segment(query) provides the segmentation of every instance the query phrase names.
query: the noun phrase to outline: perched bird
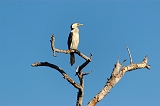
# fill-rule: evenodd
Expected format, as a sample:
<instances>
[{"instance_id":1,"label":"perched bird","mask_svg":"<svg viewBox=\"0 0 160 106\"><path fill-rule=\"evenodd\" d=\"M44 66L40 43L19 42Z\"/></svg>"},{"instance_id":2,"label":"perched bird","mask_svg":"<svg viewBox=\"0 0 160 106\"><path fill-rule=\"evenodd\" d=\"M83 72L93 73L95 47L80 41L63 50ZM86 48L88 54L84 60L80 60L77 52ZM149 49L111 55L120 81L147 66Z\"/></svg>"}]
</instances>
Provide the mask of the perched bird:
<instances>
[{"instance_id":1,"label":"perched bird","mask_svg":"<svg viewBox=\"0 0 160 106\"><path fill-rule=\"evenodd\" d=\"M79 31L78 26L82 26L84 24L77 23L73 23L71 26L71 31L68 38L68 43L67 41L68 45L68 49L70 50L79 48L78 47L79 43ZM70 53L70 61L71 67L75 62L75 58L74 53Z\"/></svg>"}]
</instances>

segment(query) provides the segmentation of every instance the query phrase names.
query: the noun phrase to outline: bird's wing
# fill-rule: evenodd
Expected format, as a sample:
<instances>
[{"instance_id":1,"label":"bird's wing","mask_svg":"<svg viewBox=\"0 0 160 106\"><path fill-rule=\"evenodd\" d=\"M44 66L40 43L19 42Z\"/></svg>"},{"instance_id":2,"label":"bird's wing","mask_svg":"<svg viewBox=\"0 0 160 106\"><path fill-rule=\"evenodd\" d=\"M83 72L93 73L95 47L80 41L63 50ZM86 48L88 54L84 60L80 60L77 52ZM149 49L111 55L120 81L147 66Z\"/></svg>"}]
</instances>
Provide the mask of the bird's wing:
<instances>
[{"instance_id":1,"label":"bird's wing","mask_svg":"<svg viewBox=\"0 0 160 106\"><path fill-rule=\"evenodd\" d=\"M70 32L68 39L68 43L67 41L68 45L68 49L70 49L71 44L72 40L73 32Z\"/></svg>"}]
</instances>

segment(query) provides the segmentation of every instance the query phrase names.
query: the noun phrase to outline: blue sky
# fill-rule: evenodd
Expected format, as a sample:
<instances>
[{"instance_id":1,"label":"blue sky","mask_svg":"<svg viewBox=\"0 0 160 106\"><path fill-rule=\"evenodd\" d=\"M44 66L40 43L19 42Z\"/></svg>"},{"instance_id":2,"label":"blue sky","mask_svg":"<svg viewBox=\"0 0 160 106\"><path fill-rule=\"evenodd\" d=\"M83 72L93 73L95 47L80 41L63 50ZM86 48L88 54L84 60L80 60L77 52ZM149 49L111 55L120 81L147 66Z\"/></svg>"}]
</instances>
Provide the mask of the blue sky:
<instances>
[{"instance_id":1,"label":"blue sky","mask_svg":"<svg viewBox=\"0 0 160 106\"><path fill-rule=\"evenodd\" d=\"M70 30L70 25L75 22L83 23L85 25L80 28L80 43L78 49L89 57L90 51L93 55L92 61L83 71L85 72L92 71L91 75L85 76L85 92L83 104L85 106L102 88L107 80L110 76L115 63L120 56L121 62L125 59L128 61L123 65L129 65L129 59L125 44L129 47L133 58L133 62L138 63L142 61L145 55L148 55L149 60L148 62L151 66L151 70L141 69L131 72L125 74L118 84L116 84L110 92L103 100L99 102L97 106L104 106L108 105L115 106L160 106L160 84L159 80L160 74L159 68L160 44L160 1L131 0L110 1L112 0L100 1L36 1L8 1L1 0L0 3L0 77L0 105L5 106L74 106L76 102L77 90L65 80L62 77L56 70L46 67L31 67L31 63L42 61L42 62L47 61L57 65L64 69L68 75L78 82L78 78L75 76L75 67L83 63L83 59L76 55L76 63L71 67L69 63L69 55L57 53L58 57L53 57L49 41L52 34L55 34L56 41L55 46L61 49L67 49L67 41Z\"/></svg>"}]
</instances>

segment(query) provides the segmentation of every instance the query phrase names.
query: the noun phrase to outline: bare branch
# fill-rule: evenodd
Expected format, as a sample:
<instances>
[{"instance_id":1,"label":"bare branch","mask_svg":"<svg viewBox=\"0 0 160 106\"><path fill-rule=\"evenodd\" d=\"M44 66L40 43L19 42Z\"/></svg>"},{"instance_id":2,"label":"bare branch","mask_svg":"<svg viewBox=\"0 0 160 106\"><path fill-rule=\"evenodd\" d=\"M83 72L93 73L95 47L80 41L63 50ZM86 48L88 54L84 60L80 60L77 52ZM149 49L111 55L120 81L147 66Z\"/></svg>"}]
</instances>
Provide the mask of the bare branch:
<instances>
[{"instance_id":1,"label":"bare branch","mask_svg":"<svg viewBox=\"0 0 160 106\"><path fill-rule=\"evenodd\" d=\"M51 37L52 40L50 40L51 44L51 47L53 51L53 56L56 57L55 50L54 41L55 43L54 33Z\"/></svg>"},{"instance_id":2,"label":"bare branch","mask_svg":"<svg viewBox=\"0 0 160 106\"><path fill-rule=\"evenodd\" d=\"M87 72L82 75L84 76L90 74L92 71L88 72Z\"/></svg>"},{"instance_id":3,"label":"bare branch","mask_svg":"<svg viewBox=\"0 0 160 106\"><path fill-rule=\"evenodd\" d=\"M146 55L142 62L143 63L145 63L146 64L146 68L150 70L150 65L147 64L148 61L148 56Z\"/></svg>"},{"instance_id":4,"label":"bare branch","mask_svg":"<svg viewBox=\"0 0 160 106\"><path fill-rule=\"evenodd\" d=\"M79 71L78 77L80 82L81 88L82 89L78 89L77 99L76 106L82 106L83 99L84 93L84 79L82 75L82 70L80 73Z\"/></svg>"},{"instance_id":5,"label":"bare branch","mask_svg":"<svg viewBox=\"0 0 160 106\"><path fill-rule=\"evenodd\" d=\"M82 75L82 70L79 70L79 66L77 70L79 71L77 72L76 73L77 77L78 76L80 83L82 89L80 89L78 90L77 99L76 106L82 106L83 99L84 93L84 79Z\"/></svg>"},{"instance_id":6,"label":"bare branch","mask_svg":"<svg viewBox=\"0 0 160 106\"><path fill-rule=\"evenodd\" d=\"M122 65L126 62L126 58L122 63L121 65Z\"/></svg>"},{"instance_id":7,"label":"bare branch","mask_svg":"<svg viewBox=\"0 0 160 106\"><path fill-rule=\"evenodd\" d=\"M82 106L83 99L84 93L84 89L80 90L79 90L77 95L77 99L76 106Z\"/></svg>"},{"instance_id":8,"label":"bare branch","mask_svg":"<svg viewBox=\"0 0 160 106\"><path fill-rule=\"evenodd\" d=\"M130 59L130 65L132 62L132 58L129 48L125 45L127 49Z\"/></svg>"},{"instance_id":9,"label":"bare branch","mask_svg":"<svg viewBox=\"0 0 160 106\"><path fill-rule=\"evenodd\" d=\"M82 69L91 61L92 55L92 53L90 57L90 58L84 62L81 66L78 66L76 70L76 75L77 73L80 83L81 84L78 84L73 80L59 67L53 64L46 62L38 62L34 63L31 65L32 67L43 66L47 66L55 69L61 73L66 80L76 88L78 89L77 99L76 106L82 106L83 99L84 93L84 77L83 79L84 74L82 73ZM90 73L85 73L85 75L89 74Z\"/></svg>"},{"instance_id":10,"label":"bare branch","mask_svg":"<svg viewBox=\"0 0 160 106\"><path fill-rule=\"evenodd\" d=\"M76 106L82 106L83 97L84 93L84 80L82 70L90 61L91 63L92 58L92 54L90 54L90 58L86 56L79 51L75 49L76 50L67 50L57 49L55 46L55 40L54 33L51 37L50 43L51 41L51 47L53 52L53 56L56 57L57 55L56 56L55 52L68 54L72 52L76 53L77 54L86 60L82 65L77 67L76 72L76 76L77 74L80 82L80 84L78 84L73 80L59 67L53 64L46 62L38 62L34 63L31 65L32 67L43 66L47 66L51 68L55 69L61 73L64 78L65 79L76 88L79 90L77 96L77 101ZM86 75L89 73L84 74Z\"/></svg>"},{"instance_id":11,"label":"bare branch","mask_svg":"<svg viewBox=\"0 0 160 106\"><path fill-rule=\"evenodd\" d=\"M76 106L82 106L84 91L84 77L83 76L88 74L90 73L87 73L83 74L82 70L87 64L88 66L89 61L90 63L92 59L92 55L90 52L90 57L87 61L86 59L86 63L85 61L80 67L79 65L76 69L76 75L78 76L80 83L82 89L79 89L77 96L77 101Z\"/></svg>"},{"instance_id":12,"label":"bare branch","mask_svg":"<svg viewBox=\"0 0 160 106\"><path fill-rule=\"evenodd\" d=\"M78 76L80 83L80 84L82 88L83 89L79 89L77 96L77 101L76 106L82 106L83 99L84 91L84 80L83 76L88 74L90 73L83 74L82 69L87 65L88 65L89 62L91 62L92 56L92 54L90 54L90 57L87 61L86 59L86 63L85 61L80 67L79 65L76 69L76 75Z\"/></svg>"},{"instance_id":13,"label":"bare branch","mask_svg":"<svg viewBox=\"0 0 160 106\"><path fill-rule=\"evenodd\" d=\"M112 73L110 77L106 83L106 84L102 89L96 96L92 98L90 102L89 102L87 106L94 106L100 101L109 93L111 88L113 88L115 84L119 82L119 81L123 76L125 73L125 72L132 71L138 69L146 68L150 70L150 66L147 64L148 58L146 55L142 62L137 64L133 63L130 64L130 65L122 67L121 69L121 65L122 66L119 62L120 61L117 61L114 68L113 69ZM129 52L129 49L128 50Z\"/></svg>"},{"instance_id":14,"label":"bare branch","mask_svg":"<svg viewBox=\"0 0 160 106\"><path fill-rule=\"evenodd\" d=\"M56 56L55 52L68 54L72 52L76 53L77 54L86 60L89 60L90 58L84 55L84 54L77 50L64 50L55 48L55 43L54 45L55 41L55 38L53 34L51 37L50 43L51 41L51 47L53 52L53 56Z\"/></svg>"},{"instance_id":15,"label":"bare branch","mask_svg":"<svg viewBox=\"0 0 160 106\"><path fill-rule=\"evenodd\" d=\"M113 69L111 77L114 76L118 75L120 71L122 65L119 63L119 58L118 61L116 63L114 68Z\"/></svg>"},{"instance_id":16,"label":"bare branch","mask_svg":"<svg viewBox=\"0 0 160 106\"><path fill-rule=\"evenodd\" d=\"M78 89L82 89L81 85L78 84L72 79L59 67L53 64L46 62L36 62L31 65L33 67L41 66L45 66L55 69L59 72L61 73L64 78L65 79L76 88Z\"/></svg>"},{"instance_id":17,"label":"bare branch","mask_svg":"<svg viewBox=\"0 0 160 106\"><path fill-rule=\"evenodd\" d=\"M89 62L91 62L92 56L91 52L90 54L90 58L87 60L85 60L87 61L83 63L79 68L79 70L81 70L87 65L88 65Z\"/></svg>"}]
</instances>

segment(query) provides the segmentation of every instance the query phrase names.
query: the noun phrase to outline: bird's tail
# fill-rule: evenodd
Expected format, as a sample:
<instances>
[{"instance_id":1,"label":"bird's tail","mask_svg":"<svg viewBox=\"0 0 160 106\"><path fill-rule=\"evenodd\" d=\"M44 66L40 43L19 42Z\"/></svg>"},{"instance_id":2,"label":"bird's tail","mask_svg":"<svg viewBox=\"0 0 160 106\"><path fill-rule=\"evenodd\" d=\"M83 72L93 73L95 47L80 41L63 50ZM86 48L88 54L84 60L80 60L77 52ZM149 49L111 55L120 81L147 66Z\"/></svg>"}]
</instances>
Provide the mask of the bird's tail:
<instances>
[{"instance_id":1,"label":"bird's tail","mask_svg":"<svg viewBox=\"0 0 160 106\"><path fill-rule=\"evenodd\" d=\"M71 67L75 62L75 58L74 53L70 53L70 61Z\"/></svg>"}]
</instances>

